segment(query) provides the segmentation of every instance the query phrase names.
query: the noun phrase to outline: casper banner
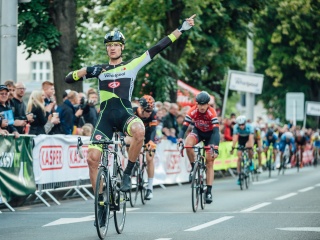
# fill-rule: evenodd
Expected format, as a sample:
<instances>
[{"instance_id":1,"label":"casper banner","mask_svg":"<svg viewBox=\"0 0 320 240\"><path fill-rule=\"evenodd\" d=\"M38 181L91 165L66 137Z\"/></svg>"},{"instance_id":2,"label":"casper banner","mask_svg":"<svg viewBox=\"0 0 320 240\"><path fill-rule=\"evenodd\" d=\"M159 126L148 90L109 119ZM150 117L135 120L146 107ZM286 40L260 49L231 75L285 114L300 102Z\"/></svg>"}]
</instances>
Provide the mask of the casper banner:
<instances>
[{"instance_id":1,"label":"casper banner","mask_svg":"<svg viewBox=\"0 0 320 240\"><path fill-rule=\"evenodd\" d=\"M38 184L44 184L58 182L72 181L89 179L89 171L87 163L87 157L88 147L83 145L84 160L77 155L77 137L73 135L61 135L57 134L52 136L44 135L40 135L34 138L35 145L33 151L34 168L35 182ZM82 140L89 140L89 137L82 137Z\"/></svg>"},{"instance_id":2,"label":"casper banner","mask_svg":"<svg viewBox=\"0 0 320 240\"><path fill-rule=\"evenodd\" d=\"M12 197L19 196L27 196L35 192L36 188L34 179L32 161L32 150L33 142L32 137L24 136L20 136L20 138L16 139L12 136L8 136L6 137L0 136L0 204L2 201L9 202Z\"/></svg>"}]
</instances>

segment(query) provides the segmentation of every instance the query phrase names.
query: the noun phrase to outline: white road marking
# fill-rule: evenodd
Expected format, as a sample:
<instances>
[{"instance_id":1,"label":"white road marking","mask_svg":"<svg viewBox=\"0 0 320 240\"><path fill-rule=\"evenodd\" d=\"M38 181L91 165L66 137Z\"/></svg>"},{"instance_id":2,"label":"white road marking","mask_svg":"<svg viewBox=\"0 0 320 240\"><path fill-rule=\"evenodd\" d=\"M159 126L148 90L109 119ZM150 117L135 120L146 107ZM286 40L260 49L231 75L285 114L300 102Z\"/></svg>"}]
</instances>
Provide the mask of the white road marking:
<instances>
[{"instance_id":1,"label":"white road marking","mask_svg":"<svg viewBox=\"0 0 320 240\"><path fill-rule=\"evenodd\" d=\"M297 195L297 193L290 193L288 194L287 194L283 196L281 196L277 198L274 199L276 200L283 200L290 197Z\"/></svg>"},{"instance_id":2,"label":"white road marking","mask_svg":"<svg viewBox=\"0 0 320 240\"><path fill-rule=\"evenodd\" d=\"M268 205L272 203L270 202L265 202L254 206L240 211L241 212L250 212L263 207Z\"/></svg>"},{"instance_id":3,"label":"white road marking","mask_svg":"<svg viewBox=\"0 0 320 240\"><path fill-rule=\"evenodd\" d=\"M78 218L61 218L57 220L47 224L42 227L45 227L59 225L75 223L90 221L93 221L95 218L94 214L89 216ZM129 208L128 207L127 212L133 211L138 209L140 208Z\"/></svg>"},{"instance_id":4,"label":"white road marking","mask_svg":"<svg viewBox=\"0 0 320 240\"><path fill-rule=\"evenodd\" d=\"M157 240L171 240L173 238L157 238L159 239L154 239Z\"/></svg>"},{"instance_id":5,"label":"white road marking","mask_svg":"<svg viewBox=\"0 0 320 240\"><path fill-rule=\"evenodd\" d=\"M298 190L298 192L304 192L314 189L314 187L309 187L302 189Z\"/></svg>"},{"instance_id":6,"label":"white road marking","mask_svg":"<svg viewBox=\"0 0 320 240\"><path fill-rule=\"evenodd\" d=\"M290 231L300 231L315 232L320 232L320 227L293 227L289 228L275 228L279 230Z\"/></svg>"},{"instance_id":7,"label":"white road marking","mask_svg":"<svg viewBox=\"0 0 320 240\"><path fill-rule=\"evenodd\" d=\"M320 183L318 184L317 184L314 186L320 187Z\"/></svg>"},{"instance_id":8,"label":"white road marking","mask_svg":"<svg viewBox=\"0 0 320 240\"><path fill-rule=\"evenodd\" d=\"M226 216L206 223L204 224L199 225L192 228L190 228L183 231L196 231L200 230L204 228L206 228L219 223L230 219L234 217L235 216Z\"/></svg>"},{"instance_id":9,"label":"white road marking","mask_svg":"<svg viewBox=\"0 0 320 240\"><path fill-rule=\"evenodd\" d=\"M267 180L255 182L251 183L254 185L258 185L270 183L279 180L277 179L269 179Z\"/></svg>"}]
</instances>

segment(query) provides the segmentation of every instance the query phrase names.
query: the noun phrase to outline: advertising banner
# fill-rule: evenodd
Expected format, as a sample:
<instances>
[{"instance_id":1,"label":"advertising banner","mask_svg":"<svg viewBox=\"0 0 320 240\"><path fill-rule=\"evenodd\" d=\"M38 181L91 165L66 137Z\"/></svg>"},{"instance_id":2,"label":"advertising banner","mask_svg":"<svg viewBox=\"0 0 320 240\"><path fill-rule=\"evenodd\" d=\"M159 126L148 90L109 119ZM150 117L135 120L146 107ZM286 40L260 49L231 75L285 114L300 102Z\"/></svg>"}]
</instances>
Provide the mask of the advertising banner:
<instances>
[{"instance_id":1,"label":"advertising banner","mask_svg":"<svg viewBox=\"0 0 320 240\"><path fill-rule=\"evenodd\" d=\"M13 196L27 196L32 193L34 193L36 189L33 171L32 155L33 137L27 136L20 136L20 138L16 139L12 136L2 137L1 135L0 140L0 204L2 201L9 202Z\"/></svg>"}]
</instances>

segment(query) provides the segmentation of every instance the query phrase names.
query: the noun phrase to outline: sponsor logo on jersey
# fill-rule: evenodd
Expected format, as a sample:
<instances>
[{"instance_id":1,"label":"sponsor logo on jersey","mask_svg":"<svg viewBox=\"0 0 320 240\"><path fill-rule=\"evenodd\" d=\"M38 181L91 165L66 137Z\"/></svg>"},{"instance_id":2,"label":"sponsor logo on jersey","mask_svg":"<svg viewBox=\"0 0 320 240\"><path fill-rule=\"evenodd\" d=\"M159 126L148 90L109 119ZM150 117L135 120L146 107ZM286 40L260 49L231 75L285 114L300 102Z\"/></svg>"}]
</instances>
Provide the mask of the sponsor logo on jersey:
<instances>
[{"instance_id":1,"label":"sponsor logo on jersey","mask_svg":"<svg viewBox=\"0 0 320 240\"><path fill-rule=\"evenodd\" d=\"M62 146L42 146L40 150L40 166L42 170L62 169L63 165L63 153Z\"/></svg>"},{"instance_id":2,"label":"sponsor logo on jersey","mask_svg":"<svg viewBox=\"0 0 320 240\"><path fill-rule=\"evenodd\" d=\"M117 73L115 74L109 73L104 73L104 77L107 78L116 78L120 77L125 76L125 72L121 73Z\"/></svg>"},{"instance_id":3,"label":"sponsor logo on jersey","mask_svg":"<svg viewBox=\"0 0 320 240\"><path fill-rule=\"evenodd\" d=\"M108 84L109 89L110 88L114 88L112 89L119 87L120 86L120 82L116 81L114 82L112 82Z\"/></svg>"},{"instance_id":4,"label":"sponsor logo on jersey","mask_svg":"<svg viewBox=\"0 0 320 240\"><path fill-rule=\"evenodd\" d=\"M102 139L102 135L97 135L96 134L95 139L99 141L100 140Z\"/></svg>"}]
</instances>

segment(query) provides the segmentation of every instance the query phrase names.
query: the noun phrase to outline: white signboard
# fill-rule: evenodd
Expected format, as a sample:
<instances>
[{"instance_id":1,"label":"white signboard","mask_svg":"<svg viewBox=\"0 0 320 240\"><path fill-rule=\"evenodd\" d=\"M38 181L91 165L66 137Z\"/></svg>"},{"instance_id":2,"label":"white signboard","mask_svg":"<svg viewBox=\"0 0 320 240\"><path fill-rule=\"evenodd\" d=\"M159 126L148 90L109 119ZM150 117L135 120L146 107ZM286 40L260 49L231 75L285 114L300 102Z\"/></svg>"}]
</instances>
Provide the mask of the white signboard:
<instances>
[{"instance_id":1,"label":"white signboard","mask_svg":"<svg viewBox=\"0 0 320 240\"><path fill-rule=\"evenodd\" d=\"M261 94L263 85L263 75L261 74L256 74L238 71L232 71L229 71L229 76L230 80L229 89L244 92L248 92L256 94Z\"/></svg>"},{"instance_id":2,"label":"white signboard","mask_svg":"<svg viewBox=\"0 0 320 240\"><path fill-rule=\"evenodd\" d=\"M286 95L286 120L290 121L291 120L296 121L296 120L300 121L304 120L304 100L305 98L304 93L300 92L288 92Z\"/></svg>"},{"instance_id":3,"label":"white signboard","mask_svg":"<svg viewBox=\"0 0 320 240\"><path fill-rule=\"evenodd\" d=\"M313 102L307 101L306 104L306 114L309 115L316 116L320 116L320 102Z\"/></svg>"}]
</instances>

